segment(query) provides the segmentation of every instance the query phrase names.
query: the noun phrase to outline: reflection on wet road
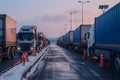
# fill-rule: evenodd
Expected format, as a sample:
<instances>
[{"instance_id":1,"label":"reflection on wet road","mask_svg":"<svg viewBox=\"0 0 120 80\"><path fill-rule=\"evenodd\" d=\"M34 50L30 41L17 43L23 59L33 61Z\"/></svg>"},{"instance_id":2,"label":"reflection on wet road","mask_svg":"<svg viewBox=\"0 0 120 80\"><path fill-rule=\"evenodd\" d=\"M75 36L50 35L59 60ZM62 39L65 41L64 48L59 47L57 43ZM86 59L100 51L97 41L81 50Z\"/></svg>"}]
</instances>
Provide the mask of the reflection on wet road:
<instances>
[{"instance_id":1,"label":"reflection on wet road","mask_svg":"<svg viewBox=\"0 0 120 80\"><path fill-rule=\"evenodd\" d=\"M84 80L83 78L78 75L78 74L73 68L63 55L63 54L60 50L59 51L57 47L53 47L52 46L51 51L47 56L45 60L46 61L45 65L42 69L42 71L37 71L37 73L35 73L35 75L31 77L31 80L81 80L79 79Z\"/></svg>"},{"instance_id":2,"label":"reflection on wet road","mask_svg":"<svg viewBox=\"0 0 120 80\"><path fill-rule=\"evenodd\" d=\"M119 73L115 73L115 71L110 69L111 68L103 67L105 68L100 68L97 64L92 62L93 61L87 60L85 60L83 59L81 54L76 53L67 51L68 50L59 47L55 45L50 47L50 51L46 57L43 61L44 64L39 64L39 65L35 73L30 76L28 80L114 80L112 79L117 80L119 80ZM110 71L107 71L108 70Z\"/></svg>"}]
</instances>

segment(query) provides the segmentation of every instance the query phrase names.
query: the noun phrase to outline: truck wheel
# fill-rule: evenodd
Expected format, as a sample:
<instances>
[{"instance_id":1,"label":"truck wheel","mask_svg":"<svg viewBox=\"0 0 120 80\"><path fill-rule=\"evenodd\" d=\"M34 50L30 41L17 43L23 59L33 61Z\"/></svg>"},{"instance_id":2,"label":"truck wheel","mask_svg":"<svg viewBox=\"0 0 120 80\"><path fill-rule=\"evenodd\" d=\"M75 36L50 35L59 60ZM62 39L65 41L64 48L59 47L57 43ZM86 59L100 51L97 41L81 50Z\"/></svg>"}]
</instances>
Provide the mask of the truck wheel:
<instances>
[{"instance_id":1,"label":"truck wheel","mask_svg":"<svg viewBox=\"0 0 120 80\"><path fill-rule=\"evenodd\" d=\"M90 48L87 48L87 55L90 59L91 56L90 55Z\"/></svg>"},{"instance_id":2,"label":"truck wheel","mask_svg":"<svg viewBox=\"0 0 120 80\"><path fill-rule=\"evenodd\" d=\"M2 48L0 46L0 64L2 61Z\"/></svg>"},{"instance_id":3,"label":"truck wheel","mask_svg":"<svg viewBox=\"0 0 120 80\"><path fill-rule=\"evenodd\" d=\"M0 53L0 64L2 61L2 53Z\"/></svg>"},{"instance_id":4,"label":"truck wheel","mask_svg":"<svg viewBox=\"0 0 120 80\"><path fill-rule=\"evenodd\" d=\"M16 50L14 46L12 49L11 57L12 59L15 58L16 54L15 56L16 52Z\"/></svg>"},{"instance_id":5,"label":"truck wheel","mask_svg":"<svg viewBox=\"0 0 120 80\"><path fill-rule=\"evenodd\" d=\"M7 58L10 59L11 59L11 48L9 46L7 49Z\"/></svg>"},{"instance_id":6,"label":"truck wheel","mask_svg":"<svg viewBox=\"0 0 120 80\"><path fill-rule=\"evenodd\" d=\"M120 58L118 57L116 57L115 60L115 67L117 71L120 71Z\"/></svg>"},{"instance_id":7,"label":"truck wheel","mask_svg":"<svg viewBox=\"0 0 120 80\"><path fill-rule=\"evenodd\" d=\"M77 53L78 50L78 46L75 46L74 48Z\"/></svg>"},{"instance_id":8,"label":"truck wheel","mask_svg":"<svg viewBox=\"0 0 120 80\"><path fill-rule=\"evenodd\" d=\"M37 48L36 52L37 51L38 54L39 52L39 48L37 46L36 50Z\"/></svg>"}]
</instances>

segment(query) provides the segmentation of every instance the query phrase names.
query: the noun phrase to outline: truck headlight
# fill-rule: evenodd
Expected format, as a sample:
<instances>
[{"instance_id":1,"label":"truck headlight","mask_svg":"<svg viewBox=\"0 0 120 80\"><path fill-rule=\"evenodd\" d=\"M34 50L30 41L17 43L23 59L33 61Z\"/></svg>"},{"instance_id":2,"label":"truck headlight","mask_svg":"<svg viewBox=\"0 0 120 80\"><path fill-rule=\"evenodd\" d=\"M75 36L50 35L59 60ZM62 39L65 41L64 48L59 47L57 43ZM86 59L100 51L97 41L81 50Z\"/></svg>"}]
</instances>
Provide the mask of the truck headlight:
<instances>
[{"instance_id":1,"label":"truck headlight","mask_svg":"<svg viewBox=\"0 0 120 80\"><path fill-rule=\"evenodd\" d=\"M20 50L20 47L18 47L17 50Z\"/></svg>"},{"instance_id":2,"label":"truck headlight","mask_svg":"<svg viewBox=\"0 0 120 80\"><path fill-rule=\"evenodd\" d=\"M31 47L31 51L32 50L35 48Z\"/></svg>"}]
</instances>

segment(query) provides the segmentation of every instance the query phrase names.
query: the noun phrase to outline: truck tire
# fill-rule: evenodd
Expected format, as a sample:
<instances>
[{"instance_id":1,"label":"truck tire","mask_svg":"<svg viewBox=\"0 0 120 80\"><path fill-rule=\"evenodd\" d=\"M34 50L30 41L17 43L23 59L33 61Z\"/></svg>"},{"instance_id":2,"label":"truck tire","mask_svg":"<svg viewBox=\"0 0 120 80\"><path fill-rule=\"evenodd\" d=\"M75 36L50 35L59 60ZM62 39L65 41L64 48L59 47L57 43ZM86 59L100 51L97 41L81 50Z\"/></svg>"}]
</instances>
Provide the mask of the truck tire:
<instances>
[{"instance_id":1,"label":"truck tire","mask_svg":"<svg viewBox=\"0 0 120 80\"><path fill-rule=\"evenodd\" d=\"M41 48L37 47L37 52L40 53L40 49Z\"/></svg>"},{"instance_id":2,"label":"truck tire","mask_svg":"<svg viewBox=\"0 0 120 80\"><path fill-rule=\"evenodd\" d=\"M2 61L2 53L0 53L0 64Z\"/></svg>"},{"instance_id":3,"label":"truck tire","mask_svg":"<svg viewBox=\"0 0 120 80\"><path fill-rule=\"evenodd\" d=\"M7 50L7 58L10 59L11 59L11 47L8 47Z\"/></svg>"},{"instance_id":4,"label":"truck tire","mask_svg":"<svg viewBox=\"0 0 120 80\"><path fill-rule=\"evenodd\" d=\"M12 59L15 58L16 54L16 50L15 47L13 47L11 53L11 57Z\"/></svg>"},{"instance_id":5,"label":"truck tire","mask_svg":"<svg viewBox=\"0 0 120 80\"><path fill-rule=\"evenodd\" d=\"M115 67L117 71L120 71L120 58L118 57L116 57L115 60Z\"/></svg>"},{"instance_id":6,"label":"truck tire","mask_svg":"<svg viewBox=\"0 0 120 80\"><path fill-rule=\"evenodd\" d=\"M2 48L0 46L0 64L2 61Z\"/></svg>"},{"instance_id":7,"label":"truck tire","mask_svg":"<svg viewBox=\"0 0 120 80\"><path fill-rule=\"evenodd\" d=\"M74 46L74 49L77 53L78 51L78 46Z\"/></svg>"}]
</instances>

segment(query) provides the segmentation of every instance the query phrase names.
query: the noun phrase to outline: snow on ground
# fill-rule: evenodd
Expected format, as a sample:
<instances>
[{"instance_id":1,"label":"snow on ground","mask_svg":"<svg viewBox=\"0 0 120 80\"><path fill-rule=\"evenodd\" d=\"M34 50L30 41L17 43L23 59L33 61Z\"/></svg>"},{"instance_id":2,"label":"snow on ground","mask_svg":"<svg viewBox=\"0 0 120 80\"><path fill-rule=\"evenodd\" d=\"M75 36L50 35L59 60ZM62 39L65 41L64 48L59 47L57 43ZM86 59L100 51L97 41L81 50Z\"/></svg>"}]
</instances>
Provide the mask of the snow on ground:
<instances>
[{"instance_id":1,"label":"snow on ground","mask_svg":"<svg viewBox=\"0 0 120 80\"><path fill-rule=\"evenodd\" d=\"M28 69L30 65L36 61L41 55L44 51L45 53L45 50L48 48L43 49L39 54L38 52L36 56L29 56L29 62L25 62L25 64L23 67L23 63L21 63L18 65L12 68L0 76L0 80L21 80L21 78L24 72Z\"/></svg>"}]
</instances>

